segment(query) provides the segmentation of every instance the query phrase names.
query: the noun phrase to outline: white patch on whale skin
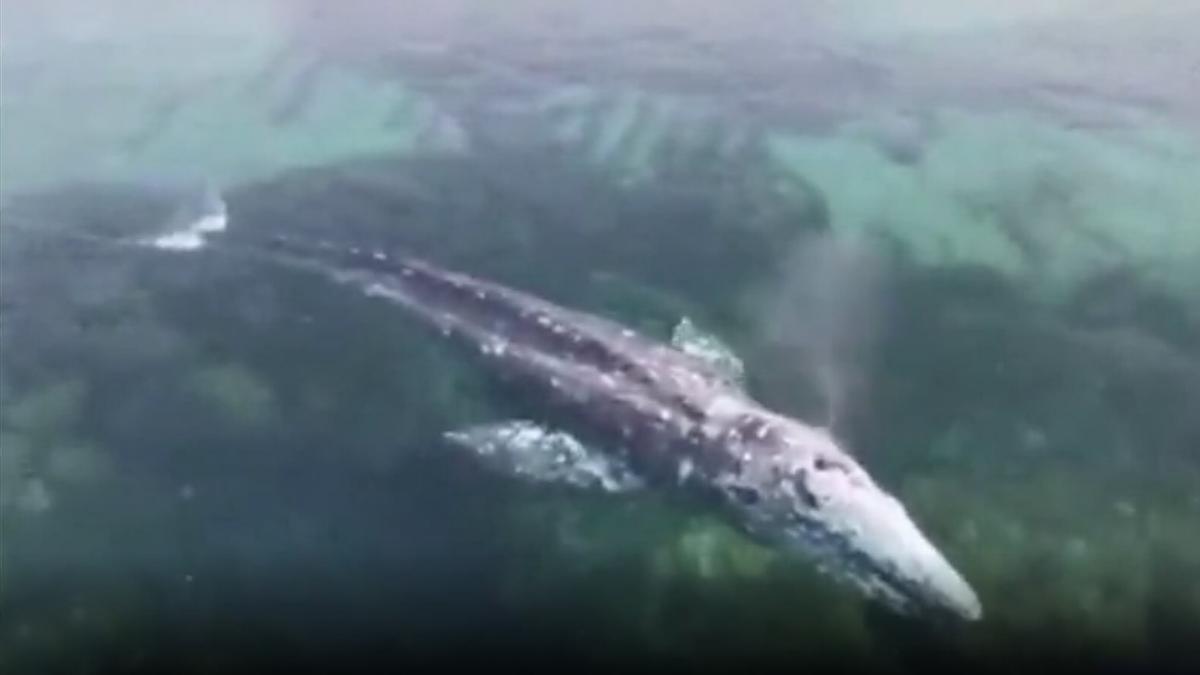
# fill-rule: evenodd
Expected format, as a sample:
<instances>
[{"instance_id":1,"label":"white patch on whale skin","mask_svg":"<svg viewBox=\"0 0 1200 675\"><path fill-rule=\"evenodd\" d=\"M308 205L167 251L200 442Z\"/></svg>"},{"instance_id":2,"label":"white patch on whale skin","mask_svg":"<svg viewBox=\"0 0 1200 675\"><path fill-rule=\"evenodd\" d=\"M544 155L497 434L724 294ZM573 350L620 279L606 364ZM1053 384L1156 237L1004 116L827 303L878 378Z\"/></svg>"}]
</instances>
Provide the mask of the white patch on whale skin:
<instances>
[{"instance_id":1,"label":"white patch on whale skin","mask_svg":"<svg viewBox=\"0 0 1200 675\"><path fill-rule=\"evenodd\" d=\"M678 480L681 484L687 480L691 476L694 471L694 462L689 458L684 458L680 463L678 469Z\"/></svg>"},{"instance_id":2,"label":"white patch on whale skin","mask_svg":"<svg viewBox=\"0 0 1200 675\"><path fill-rule=\"evenodd\" d=\"M508 342L502 338L494 337L483 341L480 345L480 350L485 355L501 357L508 351Z\"/></svg>"}]
</instances>

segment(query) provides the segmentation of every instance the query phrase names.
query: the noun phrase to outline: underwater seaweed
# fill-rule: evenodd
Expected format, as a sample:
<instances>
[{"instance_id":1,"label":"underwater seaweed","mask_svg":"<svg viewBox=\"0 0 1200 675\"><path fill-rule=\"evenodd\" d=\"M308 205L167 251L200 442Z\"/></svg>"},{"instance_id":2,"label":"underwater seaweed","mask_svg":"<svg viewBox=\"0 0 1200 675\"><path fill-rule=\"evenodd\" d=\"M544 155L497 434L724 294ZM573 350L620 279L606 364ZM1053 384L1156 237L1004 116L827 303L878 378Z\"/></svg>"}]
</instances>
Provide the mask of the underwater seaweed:
<instances>
[{"instance_id":1,"label":"underwater seaweed","mask_svg":"<svg viewBox=\"0 0 1200 675\"><path fill-rule=\"evenodd\" d=\"M391 153L287 170L225 188L232 240L259 244L280 233L371 248L396 245L630 323L666 339L682 315L718 329L744 356L747 381L784 409L820 420L831 392L847 391L831 421L964 562L996 618L968 635L931 635L881 617L711 524L690 522L668 506L560 498L503 486L440 452L439 434L516 406L402 320L293 273L232 259L179 262L80 244L55 228L106 236L157 233L179 204L142 184L68 186L15 200L0 213L0 364L4 462L43 452L49 476L85 476L90 455L112 477L105 481L45 483L55 500L52 520L5 520L1 611L23 617L3 629L2 654L66 654L43 646L104 640L72 632L74 595L54 592L55 570L38 567L46 559L77 572L98 556L109 560L85 606L121 637L121 657L194 634L186 616L212 630L186 649L191 659L228 647L214 668L255 662L247 643L279 644L278 635L324 636L330 645L381 644L410 629L435 650L490 634L529 645L498 626L523 625L529 642L562 640L559 653L605 652L676 663L823 661L920 672L933 661L996 669L1056 657L1139 663L1187 657L1183 636L1194 623L1194 484L1200 398L1195 317L1184 300L1130 272L1090 277L1058 303L1002 270L913 257L903 237L863 235L871 255L837 268L836 245L851 238L818 184L775 164L752 128L724 155L722 128L682 138L663 133L654 153L636 150L658 110L646 102L612 153L597 159L567 145L473 144L470 153ZM812 376L811 362L832 357L845 380L832 387ZM303 587L314 611L282 618L272 612L295 601ZM146 566L153 582L140 589L122 584ZM98 543L88 532L125 532L115 543ZM628 155L651 168L629 180ZM582 117L609 110L587 98ZM822 282L835 288L805 303ZM43 647L21 646L30 630ZM746 298L774 298L774 310Z\"/></svg>"}]
</instances>

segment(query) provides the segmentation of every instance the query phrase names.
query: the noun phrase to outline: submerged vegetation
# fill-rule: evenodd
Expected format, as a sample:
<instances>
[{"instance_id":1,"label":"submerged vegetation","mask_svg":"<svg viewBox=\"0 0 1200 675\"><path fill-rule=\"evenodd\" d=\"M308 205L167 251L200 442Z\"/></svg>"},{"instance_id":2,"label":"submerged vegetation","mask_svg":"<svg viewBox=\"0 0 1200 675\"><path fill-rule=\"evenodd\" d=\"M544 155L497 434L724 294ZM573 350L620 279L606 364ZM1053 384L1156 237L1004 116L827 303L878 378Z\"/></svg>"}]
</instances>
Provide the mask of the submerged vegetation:
<instances>
[{"instance_id":1,"label":"submerged vegetation","mask_svg":"<svg viewBox=\"0 0 1200 675\"><path fill-rule=\"evenodd\" d=\"M1140 275L1098 272L1055 300L1034 293L1009 274L977 263L928 263L892 231L865 241L885 259L886 312L877 321L868 385L835 428L901 497L981 593L987 620L962 634L920 635L825 582L803 563L764 550L700 513L646 496L625 500L506 483L446 451L437 439L445 429L500 417L509 404L471 364L397 314L313 279L221 253L166 258L60 235L64 231L110 234L152 230L170 210L135 184L59 188L13 200L2 218L45 228L0 227L3 509L0 662L15 667L87 654L131 667L180 656L164 651L202 622L232 617L253 636L321 634L333 644L358 644L326 620L272 617L291 583L309 587L310 600L381 640L395 620L440 645L516 622L540 639L607 659L618 653L700 664L742 657L761 662L842 658L842 663L899 669L939 663L1011 664L1046 656L1143 665L1187 657L1186 635L1200 626L1199 464L1200 354L1195 307ZM232 242L252 242L282 231L368 246L394 246L620 320L666 339L684 315L724 336L745 361L748 386L777 409L811 419L828 403L786 334L762 332L761 299L785 285L796 250L840 231L820 189L760 153L716 174L704 162L674 163L670 175L634 183L558 152L496 148L483 158L441 155L366 159L286 172L227 190ZM201 670L246 664L232 637L218 631L187 647ZM773 305L803 323L806 305ZM500 169L524 166L520 180ZM831 286L826 301L846 300Z\"/></svg>"},{"instance_id":2,"label":"submerged vegetation","mask_svg":"<svg viewBox=\"0 0 1200 675\"><path fill-rule=\"evenodd\" d=\"M778 664L925 673L936 665L991 672L1036 665L1198 666L1194 638L1200 631L1200 231L1200 147L1157 126L1093 128L992 104L861 111L854 86L827 109L808 91L740 109L742 90L658 95L652 86L489 91L487 79L460 63L441 73L403 50L365 64L383 81L286 47L252 76L205 52L200 87L150 88L141 125L97 117L81 128L71 86L48 86L33 69L6 78L5 123L4 207L0 211L0 672L91 670L222 672L290 661L304 667L332 654L394 662L467 650L571 663ZM518 483L492 475L441 443L443 431L529 412L459 353L393 309L299 273L217 249L179 257L105 243L113 237L160 232L189 200L157 178L195 172L219 175L234 247L280 235L403 250L622 322L668 342L684 317L734 347L749 391L772 408L831 428L896 495L981 595L985 620L969 627L914 626L865 603L801 562L755 545L709 514L646 493L617 497ZM898 73L839 55L797 54L832 89L853 74L882 89ZM68 114L70 134L33 133ZM616 54L603 73L624 83L622 54ZM59 182L102 174L114 180Z\"/></svg>"}]
</instances>

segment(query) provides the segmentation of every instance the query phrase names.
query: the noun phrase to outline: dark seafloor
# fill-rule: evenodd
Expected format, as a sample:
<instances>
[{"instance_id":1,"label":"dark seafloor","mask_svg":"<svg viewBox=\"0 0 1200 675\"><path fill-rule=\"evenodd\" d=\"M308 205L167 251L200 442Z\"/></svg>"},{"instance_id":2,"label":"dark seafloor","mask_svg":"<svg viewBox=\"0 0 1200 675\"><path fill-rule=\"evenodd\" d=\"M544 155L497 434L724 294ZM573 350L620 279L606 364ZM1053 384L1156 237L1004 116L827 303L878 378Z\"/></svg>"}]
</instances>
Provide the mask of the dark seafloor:
<instances>
[{"instance_id":1,"label":"dark seafloor","mask_svg":"<svg viewBox=\"0 0 1200 675\"><path fill-rule=\"evenodd\" d=\"M751 392L771 407L816 422L836 408L835 429L879 480L892 488L980 593L986 617L978 624L950 628L897 618L824 579L806 564L750 544L714 518L657 495L609 496L518 483L490 474L439 441L442 431L511 415L507 396L465 358L404 315L322 281L214 251L185 255L110 246L68 235L123 236L160 230L196 192L138 177L91 174L6 189L0 225L0 673L402 671L419 666L541 666L560 671L603 669L931 672L1191 672L1200 665L1200 305L1186 287L1150 274L1117 243L1095 236L1106 259L1045 290L1054 246L1020 227L1031 219L1074 228L1083 177L1055 170L992 193L956 196L1020 262L1014 268L954 254L931 258L921 244L881 221L848 238L835 182L771 152L759 122L732 142L728 123L684 136L636 106L622 137L603 125L612 103L602 100L563 129L464 105L455 108L472 136L465 152L458 136L414 140L406 151L364 149L220 180L232 241L257 242L283 232L363 246L399 246L437 262L615 318L665 339L683 315L719 334L745 360ZM273 60L257 77L290 81L271 109L268 128L303 126L320 68L306 64L281 77ZM181 94L128 137L122 153L154 157L194 93ZM920 167L937 143L903 135L871 140L882 165ZM803 122L808 134L834 134L841 111L821 110ZM836 241L870 252L839 268ZM403 106L383 117L383 128L411 123ZM422 66L440 88L457 72Z\"/></svg>"}]
</instances>

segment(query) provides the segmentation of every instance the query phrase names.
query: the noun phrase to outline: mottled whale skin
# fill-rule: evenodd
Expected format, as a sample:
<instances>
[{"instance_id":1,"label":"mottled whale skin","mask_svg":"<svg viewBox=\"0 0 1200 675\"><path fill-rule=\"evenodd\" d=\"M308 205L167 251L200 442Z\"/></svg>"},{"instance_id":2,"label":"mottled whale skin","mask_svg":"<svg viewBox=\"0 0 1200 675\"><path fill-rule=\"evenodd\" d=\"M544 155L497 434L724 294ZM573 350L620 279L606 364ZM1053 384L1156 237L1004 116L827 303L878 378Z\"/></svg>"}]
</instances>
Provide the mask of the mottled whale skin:
<instances>
[{"instance_id":1,"label":"mottled whale skin","mask_svg":"<svg viewBox=\"0 0 1200 675\"><path fill-rule=\"evenodd\" d=\"M621 462L649 488L679 490L699 495L712 503L746 534L769 545L814 557L819 567L902 613L976 620L983 614L974 591L921 532L900 503L873 481L864 469L826 431L767 409L755 402L729 374L713 363L601 317L565 308L533 295L389 251L351 248L275 237L267 248L270 253L413 312L442 334L463 342L503 377L543 396L547 403L570 414L612 459Z\"/></svg>"}]
</instances>

